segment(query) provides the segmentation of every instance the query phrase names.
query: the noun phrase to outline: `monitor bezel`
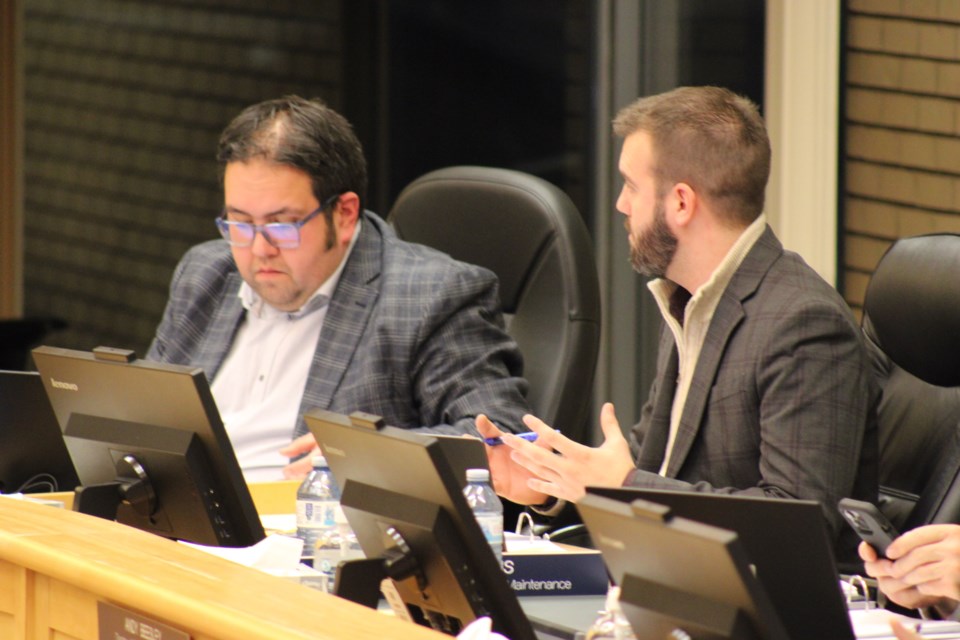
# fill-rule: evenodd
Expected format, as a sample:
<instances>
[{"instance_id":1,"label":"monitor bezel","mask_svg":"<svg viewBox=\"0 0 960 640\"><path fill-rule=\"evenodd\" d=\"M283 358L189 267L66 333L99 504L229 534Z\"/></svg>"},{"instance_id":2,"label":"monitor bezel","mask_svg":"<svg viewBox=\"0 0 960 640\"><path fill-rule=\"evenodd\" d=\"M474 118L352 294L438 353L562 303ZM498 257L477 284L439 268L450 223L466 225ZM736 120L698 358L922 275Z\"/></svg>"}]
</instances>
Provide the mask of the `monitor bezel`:
<instances>
[{"instance_id":1,"label":"monitor bezel","mask_svg":"<svg viewBox=\"0 0 960 640\"><path fill-rule=\"evenodd\" d=\"M22 492L26 493L72 491L79 484L79 480L39 374L35 372L0 370L0 479L0 492L7 493Z\"/></svg>"},{"instance_id":2,"label":"monitor bezel","mask_svg":"<svg viewBox=\"0 0 960 640\"><path fill-rule=\"evenodd\" d=\"M116 468L109 448L114 445L106 435L98 454L90 456L88 435L81 443L68 434L72 415L131 423L131 431L139 425L182 431L196 436L209 465L209 490L213 491L212 497L204 495L211 508L202 514L219 533L215 539L190 540L200 544L227 546L250 546L265 538L264 530L203 371L199 368L161 363L133 358L98 357L92 352L44 346L32 350L34 362L39 372L82 485L89 486L116 481ZM160 495L166 508L178 498ZM174 531L166 537L189 540ZM183 443L170 443L174 453Z\"/></svg>"},{"instance_id":3,"label":"monitor bezel","mask_svg":"<svg viewBox=\"0 0 960 640\"><path fill-rule=\"evenodd\" d=\"M825 637L853 640L854 634L845 598L840 588L840 579L822 505L812 500L792 499L633 487L588 487L586 492L627 503L640 499L668 506L674 515L736 532L743 547L755 569L755 573L766 591L792 638L813 640ZM819 612L815 618L809 617L811 607ZM803 598L797 598L797 593L804 593Z\"/></svg>"},{"instance_id":4,"label":"monitor bezel","mask_svg":"<svg viewBox=\"0 0 960 640\"><path fill-rule=\"evenodd\" d=\"M458 565L453 575L445 575L441 582L446 585L456 583L464 596L456 600L470 602L474 618L489 614L495 631L515 640L533 640L535 634L463 495L458 463L449 459L448 450L438 438L388 426L375 430L355 423L347 416L324 410L314 410L306 414L306 421L342 489L341 505L366 554L374 557L384 552L383 537L384 527L402 525L387 512L396 507L384 499L392 495L397 502L410 501L423 507L434 506L439 512L438 518L456 534L457 558L447 557L442 548L452 542L445 540L431 548L420 545L419 550L428 556L417 558L419 565L427 571L449 571L451 564ZM402 582L395 582L407 607L422 607L424 602L404 591ZM421 518L421 523L414 525L422 528L427 519ZM473 620L461 619L464 627Z\"/></svg>"},{"instance_id":5,"label":"monitor bezel","mask_svg":"<svg viewBox=\"0 0 960 640\"><path fill-rule=\"evenodd\" d=\"M613 581L624 589L620 595L621 607L638 637L669 637L673 629L682 629L692 638L710 638L788 640L789 636L763 587L752 573L749 560L734 532L672 515L668 507L639 499L630 504L588 493L576 503L576 507L602 556ZM708 623L703 614L709 610L733 614L727 621L731 625L722 632L719 627L708 632L701 625ZM685 599L699 601L703 606L688 610L680 606Z\"/></svg>"}]
</instances>

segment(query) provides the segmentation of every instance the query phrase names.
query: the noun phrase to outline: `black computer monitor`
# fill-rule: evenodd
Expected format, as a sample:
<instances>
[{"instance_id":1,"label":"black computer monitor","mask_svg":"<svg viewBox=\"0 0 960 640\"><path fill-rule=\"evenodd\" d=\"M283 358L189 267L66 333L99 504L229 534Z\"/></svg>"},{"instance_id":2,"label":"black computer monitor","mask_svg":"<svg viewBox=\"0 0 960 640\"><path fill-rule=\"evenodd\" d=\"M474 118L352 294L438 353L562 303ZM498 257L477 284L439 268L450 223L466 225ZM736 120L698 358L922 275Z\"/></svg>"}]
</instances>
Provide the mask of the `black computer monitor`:
<instances>
[{"instance_id":1,"label":"black computer monitor","mask_svg":"<svg viewBox=\"0 0 960 640\"><path fill-rule=\"evenodd\" d=\"M349 582L359 580L350 570L364 562L342 564L336 593L369 604L371 599L351 597L358 591L378 588L380 576L390 577L408 613L417 622L454 635L478 617L490 616L495 630L514 640L533 640L534 632L462 494L462 469L447 457L441 439L396 428L379 426L366 415L356 419L326 411L307 412L306 423L316 438L342 490L341 505L374 572L364 590Z\"/></svg>"},{"instance_id":2,"label":"black computer monitor","mask_svg":"<svg viewBox=\"0 0 960 640\"><path fill-rule=\"evenodd\" d=\"M0 371L0 493L25 493L71 491L80 483L68 452L61 431L39 375L34 372L8 371Z\"/></svg>"},{"instance_id":3,"label":"black computer monitor","mask_svg":"<svg viewBox=\"0 0 960 640\"><path fill-rule=\"evenodd\" d=\"M641 500L629 504L589 493L577 502L577 507L615 583L620 586L620 605L638 638L688 637L695 640L785 640L789 637L763 587L752 573L749 559L734 532L672 515L669 507Z\"/></svg>"},{"instance_id":4,"label":"black computer monitor","mask_svg":"<svg viewBox=\"0 0 960 640\"><path fill-rule=\"evenodd\" d=\"M815 640L826 638L837 640L853 640L854 634L840 582L822 505L817 501L624 487L588 487L587 493L628 503L641 499L669 507L674 515L736 532L756 575L793 640Z\"/></svg>"},{"instance_id":5,"label":"black computer monitor","mask_svg":"<svg viewBox=\"0 0 960 640\"><path fill-rule=\"evenodd\" d=\"M130 351L102 348L87 352L40 346L32 354L82 485L75 494L74 509L120 522L167 537L215 546L249 546L264 538L264 531L204 375L201 369L137 360Z\"/></svg>"}]
</instances>

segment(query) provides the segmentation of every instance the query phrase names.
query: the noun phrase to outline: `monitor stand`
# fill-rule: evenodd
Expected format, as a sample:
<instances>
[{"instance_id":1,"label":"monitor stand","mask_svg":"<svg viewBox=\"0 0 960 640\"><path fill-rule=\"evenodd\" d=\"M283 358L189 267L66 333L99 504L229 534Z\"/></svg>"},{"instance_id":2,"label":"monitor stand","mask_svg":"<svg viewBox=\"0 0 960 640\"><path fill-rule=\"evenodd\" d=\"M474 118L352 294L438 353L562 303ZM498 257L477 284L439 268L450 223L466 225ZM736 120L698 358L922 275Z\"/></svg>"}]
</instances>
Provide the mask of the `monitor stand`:
<instances>
[{"instance_id":1,"label":"monitor stand","mask_svg":"<svg viewBox=\"0 0 960 640\"><path fill-rule=\"evenodd\" d=\"M387 550L380 556L372 558L350 560L342 563L337 567L333 594L374 609L378 608L381 595L381 584L383 580L389 578L400 580L415 576L418 582L425 585L425 578L415 557L400 534L392 527L388 527L387 534L395 540L396 546Z\"/></svg>"},{"instance_id":2,"label":"monitor stand","mask_svg":"<svg viewBox=\"0 0 960 640\"><path fill-rule=\"evenodd\" d=\"M117 477L116 481L87 486L76 487L73 505L75 511L115 521L121 503L125 504L142 517L149 517L156 512L158 504L155 490L151 481L143 467L135 456L128 454L119 459L116 464Z\"/></svg>"}]
</instances>

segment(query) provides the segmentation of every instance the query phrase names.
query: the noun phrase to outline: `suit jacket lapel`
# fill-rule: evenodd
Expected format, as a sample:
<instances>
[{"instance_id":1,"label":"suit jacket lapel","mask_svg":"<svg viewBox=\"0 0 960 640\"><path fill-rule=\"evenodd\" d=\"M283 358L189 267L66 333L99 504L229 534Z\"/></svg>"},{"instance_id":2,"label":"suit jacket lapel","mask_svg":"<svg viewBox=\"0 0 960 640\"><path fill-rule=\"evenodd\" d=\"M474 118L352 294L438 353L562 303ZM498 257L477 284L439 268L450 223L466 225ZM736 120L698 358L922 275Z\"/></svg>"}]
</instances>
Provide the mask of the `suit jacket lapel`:
<instances>
[{"instance_id":1,"label":"suit jacket lapel","mask_svg":"<svg viewBox=\"0 0 960 640\"><path fill-rule=\"evenodd\" d=\"M753 295L771 265L782 252L782 247L768 226L742 262L723 293L715 311L702 347L688 393L666 473L667 477L677 477L703 423L705 409L731 335L744 318L743 301Z\"/></svg>"},{"instance_id":2,"label":"suit jacket lapel","mask_svg":"<svg viewBox=\"0 0 960 640\"><path fill-rule=\"evenodd\" d=\"M226 357L240 324L245 316L245 311L238 294L242 281L240 274L234 271L227 276L226 294L217 307L209 324L210 329L206 334L199 347L195 360L196 365L204 370L208 380L212 382L219 369Z\"/></svg>"},{"instance_id":3,"label":"suit jacket lapel","mask_svg":"<svg viewBox=\"0 0 960 640\"><path fill-rule=\"evenodd\" d=\"M332 400L364 334L380 290L379 278L382 268L384 242L383 233L378 224L369 216L364 216L362 231L345 267L331 301L315 351L300 408L300 415L311 409L330 407ZM297 429L297 434L305 432L302 419Z\"/></svg>"},{"instance_id":4,"label":"suit jacket lapel","mask_svg":"<svg viewBox=\"0 0 960 640\"><path fill-rule=\"evenodd\" d=\"M669 433L671 409L675 395L678 370L678 352L671 332L663 325L661 332L659 355L660 360L657 369L660 374L654 395L650 426L644 435L637 461L638 468L658 474L662 464Z\"/></svg>"}]
</instances>

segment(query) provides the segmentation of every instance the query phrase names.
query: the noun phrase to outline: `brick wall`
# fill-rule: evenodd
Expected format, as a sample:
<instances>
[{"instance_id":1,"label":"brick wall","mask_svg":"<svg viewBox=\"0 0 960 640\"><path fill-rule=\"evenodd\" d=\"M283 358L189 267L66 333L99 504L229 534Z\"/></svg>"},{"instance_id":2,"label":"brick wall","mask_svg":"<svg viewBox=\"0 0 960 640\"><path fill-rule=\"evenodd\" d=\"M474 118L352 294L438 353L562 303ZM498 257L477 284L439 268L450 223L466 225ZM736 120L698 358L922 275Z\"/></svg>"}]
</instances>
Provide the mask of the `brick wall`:
<instances>
[{"instance_id":1,"label":"brick wall","mask_svg":"<svg viewBox=\"0 0 960 640\"><path fill-rule=\"evenodd\" d=\"M213 220L222 205L214 157L218 133L245 105L287 93L320 96L341 110L344 43L339 26L341 7L339 0L318 0L309 2L245 0L32 0L24 3L25 151L25 314L62 317L70 323L69 330L52 335L47 343L86 349L102 344L135 349L144 355L165 303L170 276L177 260L193 243L216 236Z\"/></svg>"},{"instance_id":2,"label":"brick wall","mask_svg":"<svg viewBox=\"0 0 960 640\"><path fill-rule=\"evenodd\" d=\"M901 237L942 231L960 232L960 3L956 0L847 0L846 85L844 89L842 207L843 294L858 313L871 272L891 241Z\"/></svg>"},{"instance_id":3,"label":"brick wall","mask_svg":"<svg viewBox=\"0 0 960 640\"><path fill-rule=\"evenodd\" d=\"M214 158L217 136L229 119L250 103L288 93L322 97L352 122L372 164L368 204L382 214L410 176L391 193L384 179L398 162L388 153L394 145L386 114L409 106L415 96L401 84L393 104L383 95L394 71L397 41L405 34L387 34L388 14L415 8L450 18L470 7L444 1L300 0L30 0L24 2L25 152L25 314L66 318L70 329L50 335L46 343L85 350L103 344L145 352L165 304L170 275L178 259L191 244L217 236L213 222L222 202ZM429 43L431 56L414 72L428 78L422 99L434 101L436 92L456 92L483 111L488 101L512 102L513 115L497 129L513 145L479 157L459 136L455 111L434 120L414 112L407 122L416 159L427 164L420 173L446 164L479 163L508 166L519 158L530 172L545 171L583 207L589 200L592 4L575 0L516 3L504 0L472 7L489 19L483 25L490 47L474 54L477 68L455 70L454 86L430 80L443 40ZM503 89L503 77L490 77L488 60L502 65L515 54L514 76L530 62L522 55L544 55L532 42L556 33L563 39L560 48L537 80L560 78L537 98L558 104L555 120L548 121ZM505 47L499 22L511 16L526 18L525 47ZM441 157L418 133L440 131L458 153ZM440 32L465 50L476 46L469 23L463 33ZM545 149L535 147L542 138L560 143ZM533 34L551 10L549 26ZM511 136L509 126L525 134Z\"/></svg>"}]
</instances>

